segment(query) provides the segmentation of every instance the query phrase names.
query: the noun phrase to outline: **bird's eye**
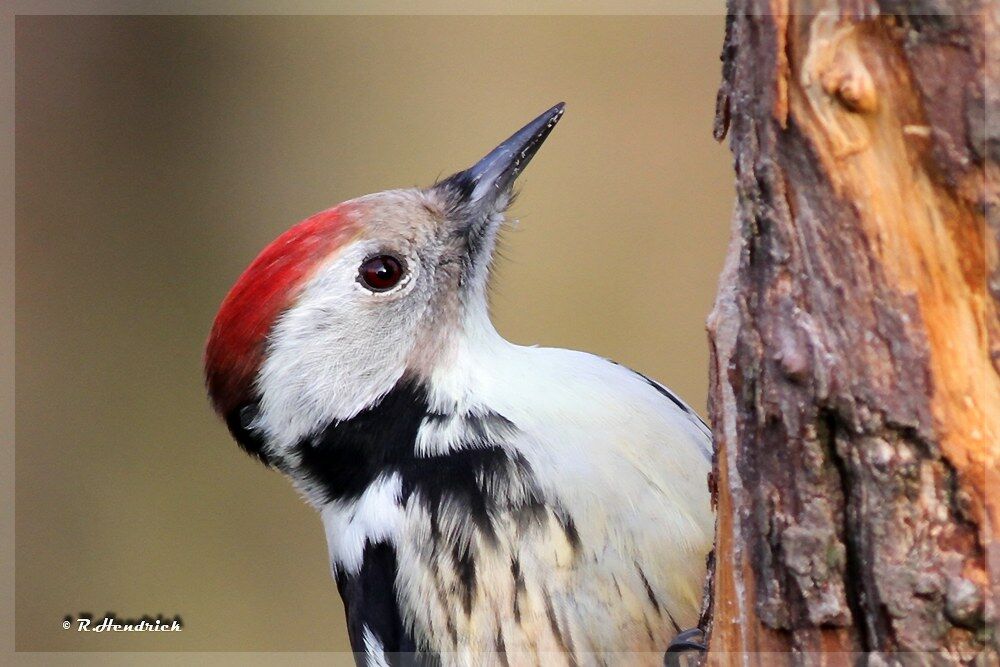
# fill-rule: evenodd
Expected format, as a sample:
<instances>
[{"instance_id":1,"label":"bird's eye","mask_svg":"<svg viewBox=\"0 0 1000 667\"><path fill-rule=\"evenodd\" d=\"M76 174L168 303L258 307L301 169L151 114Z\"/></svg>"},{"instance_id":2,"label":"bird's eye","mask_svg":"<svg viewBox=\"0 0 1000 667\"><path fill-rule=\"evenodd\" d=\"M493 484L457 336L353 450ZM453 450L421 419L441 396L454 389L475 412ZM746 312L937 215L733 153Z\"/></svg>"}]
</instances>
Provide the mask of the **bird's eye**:
<instances>
[{"instance_id":1,"label":"bird's eye","mask_svg":"<svg viewBox=\"0 0 1000 667\"><path fill-rule=\"evenodd\" d=\"M399 259L390 255L378 255L366 259L359 268L359 280L363 286L372 291L381 292L391 289L399 283L405 272L403 262Z\"/></svg>"}]
</instances>

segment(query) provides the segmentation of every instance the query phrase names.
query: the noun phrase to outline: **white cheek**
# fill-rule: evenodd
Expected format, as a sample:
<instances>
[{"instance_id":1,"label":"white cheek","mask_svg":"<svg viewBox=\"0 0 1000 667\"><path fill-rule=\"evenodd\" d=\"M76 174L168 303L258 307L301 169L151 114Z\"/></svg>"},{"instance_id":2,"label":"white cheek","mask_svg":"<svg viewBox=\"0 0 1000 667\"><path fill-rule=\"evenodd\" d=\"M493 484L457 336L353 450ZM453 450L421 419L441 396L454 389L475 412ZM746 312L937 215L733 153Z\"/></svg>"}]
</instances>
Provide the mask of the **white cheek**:
<instances>
[{"instance_id":1,"label":"white cheek","mask_svg":"<svg viewBox=\"0 0 1000 667\"><path fill-rule=\"evenodd\" d=\"M311 279L294 305L279 318L270 334L267 353L256 383L261 396L262 425L271 437L271 445L280 453L332 421L347 419L373 403L393 386L403 373L407 356L413 344L412 332L423 313L422 297L417 291L419 273L411 273L396 289L374 294L357 281L357 269L369 250L359 245L345 250ZM420 271L413 261L408 261L408 268Z\"/></svg>"}]
</instances>

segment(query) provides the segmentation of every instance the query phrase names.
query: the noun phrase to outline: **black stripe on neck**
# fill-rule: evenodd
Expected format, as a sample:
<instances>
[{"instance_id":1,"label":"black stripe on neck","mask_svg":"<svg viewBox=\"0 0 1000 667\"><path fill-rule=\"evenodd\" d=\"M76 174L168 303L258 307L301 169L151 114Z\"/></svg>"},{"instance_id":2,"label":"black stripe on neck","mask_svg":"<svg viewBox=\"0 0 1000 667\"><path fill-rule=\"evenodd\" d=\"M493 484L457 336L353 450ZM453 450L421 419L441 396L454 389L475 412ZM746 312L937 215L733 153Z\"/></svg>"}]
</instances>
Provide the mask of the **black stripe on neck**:
<instances>
[{"instance_id":1,"label":"black stripe on neck","mask_svg":"<svg viewBox=\"0 0 1000 667\"><path fill-rule=\"evenodd\" d=\"M433 412L429 408L426 388L414 382L403 379L374 406L347 420L332 423L316 435L299 442L300 469L323 490L325 501L354 500L381 476L397 474L401 477L403 504L415 496L428 509L434 531L443 506L463 510L485 534L492 535L492 519L502 502L509 510L512 501L521 508L542 503L529 490L534 488L530 467L524 459L502 446L502 440L516 433L516 426L496 412L485 411L461 416L461 435L448 450L441 453L417 456L415 446L421 424L433 429L454 416Z\"/></svg>"},{"instance_id":2,"label":"black stripe on neck","mask_svg":"<svg viewBox=\"0 0 1000 667\"><path fill-rule=\"evenodd\" d=\"M262 462L267 466L271 466L275 463L266 451L266 441L264 435L256 425L256 420L259 413L259 402L255 399L237 407L225 415L226 424L232 436L237 443L246 453Z\"/></svg>"},{"instance_id":3,"label":"black stripe on neck","mask_svg":"<svg viewBox=\"0 0 1000 667\"><path fill-rule=\"evenodd\" d=\"M356 499L382 474L389 472L401 462L412 459L416 437L422 421L429 411L426 390L414 383L403 379L375 405L347 420L333 422L316 435L303 440L297 445L301 469L314 481L320 484L327 501Z\"/></svg>"}]
</instances>

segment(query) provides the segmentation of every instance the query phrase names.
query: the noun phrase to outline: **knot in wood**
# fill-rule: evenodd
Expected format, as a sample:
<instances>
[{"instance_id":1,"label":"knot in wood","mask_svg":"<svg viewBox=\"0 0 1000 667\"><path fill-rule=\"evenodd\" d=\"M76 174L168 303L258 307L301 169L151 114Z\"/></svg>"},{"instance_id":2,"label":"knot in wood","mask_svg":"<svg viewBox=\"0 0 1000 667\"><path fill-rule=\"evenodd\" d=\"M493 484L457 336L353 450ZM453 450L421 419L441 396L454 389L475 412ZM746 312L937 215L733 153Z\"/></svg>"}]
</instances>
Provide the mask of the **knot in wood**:
<instances>
[{"instance_id":1,"label":"knot in wood","mask_svg":"<svg viewBox=\"0 0 1000 667\"><path fill-rule=\"evenodd\" d=\"M820 74L820 81L824 91L835 99L846 109L855 113L874 113L878 107L878 98L872 76L862 61L853 41L842 40L834 55Z\"/></svg>"},{"instance_id":2,"label":"knot in wood","mask_svg":"<svg viewBox=\"0 0 1000 667\"><path fill-rule=\"evenodd\" d=\"M803 83L807 88L812 82L818 82L824 94L837 101L840 106L853 113L872 113L878 109L878 97L874 80L862 57L857 26L850 23L844 24L835 12L821 12L813 20L810 29L810 36L802 73Z\"/></svg>"}]
</instances>

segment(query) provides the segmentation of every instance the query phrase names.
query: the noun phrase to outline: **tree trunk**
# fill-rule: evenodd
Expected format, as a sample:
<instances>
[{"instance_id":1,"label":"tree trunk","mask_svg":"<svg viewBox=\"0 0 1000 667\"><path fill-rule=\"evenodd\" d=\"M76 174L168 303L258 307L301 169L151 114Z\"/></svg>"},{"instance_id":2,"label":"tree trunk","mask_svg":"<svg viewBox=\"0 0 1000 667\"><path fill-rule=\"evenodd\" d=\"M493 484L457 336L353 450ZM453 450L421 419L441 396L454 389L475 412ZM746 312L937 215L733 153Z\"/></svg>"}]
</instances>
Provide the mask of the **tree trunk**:
<instances>
[{"instance_id":1,"label":"tree trunk","mask_svg":"<svg viewBox=\"0 0 1000 667\"><path fill-rule=\"evenodd\" d=\"M996 74L1000 12L996 3L952 0L848 0L821 2L730 0L716 128L718 139L729 133L737 177L737 200L728 259L708 329L712 346L711 415L718 446L712 486L719 513L715 565L708 598L710 664L757 664L794 662L849 665L864 652L869 664L996 664L1000 550L990 534L1000 523L1000 473L997 466L1000 432L1000 275L998 267L1000 130L1000 82Z\"/></svg>"}]
</instances>

